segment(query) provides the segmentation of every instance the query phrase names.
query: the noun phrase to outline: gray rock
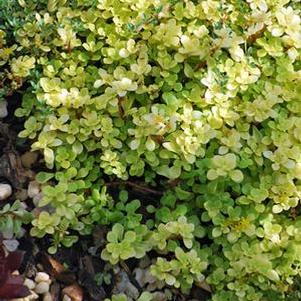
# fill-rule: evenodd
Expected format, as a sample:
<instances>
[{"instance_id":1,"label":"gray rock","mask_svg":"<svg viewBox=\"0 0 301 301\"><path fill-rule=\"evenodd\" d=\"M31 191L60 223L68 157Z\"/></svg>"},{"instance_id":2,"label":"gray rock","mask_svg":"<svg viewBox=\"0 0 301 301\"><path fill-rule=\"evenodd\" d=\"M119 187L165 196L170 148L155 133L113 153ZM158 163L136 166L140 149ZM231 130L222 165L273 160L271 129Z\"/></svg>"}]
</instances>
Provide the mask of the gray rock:
<instances>
[{"instance_id":1,"label":"gray rock","mask_svg":"<svg viewBox=\"0 0 301 301\"><path fill-rule=\"evenodd\" d=\"M19 242L17 240L13 239L9 240L3 240L3 242L2 242L5 247L9 252L13 252L16 251L19 245Z\"/></svg>"},{"instance_id":2,"label":"gray rock","mask_svg":"<svg viewBox=\"0 0 301 301\"><path fill-rule=\"evenodd\" d=\"M5 200L11 196L12 192L12 187L8 184L0 184L0 201Z\"/></svg>"}]
</instances>

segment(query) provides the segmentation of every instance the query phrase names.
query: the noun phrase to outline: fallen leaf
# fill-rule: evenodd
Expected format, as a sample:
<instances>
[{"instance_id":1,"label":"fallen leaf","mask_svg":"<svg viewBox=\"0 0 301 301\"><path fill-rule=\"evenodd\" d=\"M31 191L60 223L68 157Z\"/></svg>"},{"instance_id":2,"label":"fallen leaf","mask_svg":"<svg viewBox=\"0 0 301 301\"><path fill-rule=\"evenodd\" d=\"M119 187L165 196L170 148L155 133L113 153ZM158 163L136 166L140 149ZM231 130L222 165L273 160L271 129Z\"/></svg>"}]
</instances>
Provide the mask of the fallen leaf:
<instances>
[{"instance_id":1,"label":"fallen leaf","mask_svg":"<svg viewBox=\"0 0 301 301\"><path fill-rule=\"evenodd\" d=\"M42 254L41 257L41 262L47 273L54 277L56 279L66 284L71 284L75 282L76 278L74 274L66 269L62 264L50 256L46 254Z\"/></svg>"},{"instance_id":2,"label":"fallen leaf","mask_svg":"<svg viewBox=\"0 0 301 301\"><path fill-rule=\"evenodd\" d=\"M18 270L23 260L24 252L16 251L8 253L5 251L3 245L0 248L0 299L6 299L21 298L30 295L30 291L27 287L23 285L24 280L22 276L16 275L12 275L13 271ZM2 236L0 239L2 240Z\"/></svg>"},{"instance_id":3,"label":"fallen leaf","mask_svg":"<svg viewBox=\"0 0 301 301\"><path fill-rule=\"evenodd\" d=\"M38 157L38 152L29 151L21 155L21 159L22 165L26 168L31 168L33 164L37 161Z\"/></svg>"},{"instance_id":4,"label":"fallen leaf","mask_svg":"<svg viewBox=\"0 0 301 301\"><path fill-rule=\"evenodd\" d=\"M5 299L22 298L30 295L30 291L27 287L23 285L24 280L22 276L12 276L10 275L2 286L0 286L0 297L1 299Z\"/></svg>"}]
</instances>

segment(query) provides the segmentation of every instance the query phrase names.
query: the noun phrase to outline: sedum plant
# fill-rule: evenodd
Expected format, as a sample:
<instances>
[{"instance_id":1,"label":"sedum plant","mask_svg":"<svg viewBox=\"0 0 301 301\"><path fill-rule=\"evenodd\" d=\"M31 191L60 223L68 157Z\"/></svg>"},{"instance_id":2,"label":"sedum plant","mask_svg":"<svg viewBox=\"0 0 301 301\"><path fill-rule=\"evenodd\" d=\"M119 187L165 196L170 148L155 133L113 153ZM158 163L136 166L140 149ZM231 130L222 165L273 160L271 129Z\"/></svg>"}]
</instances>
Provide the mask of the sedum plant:
<instances>
[{"instance_id":1,"label":"sedum plant","mask_svg":"<svg viewBox=\"0 0 301 301\"><path fill-rule=\"evenodd\" d=\"M156 298L153 298L153 294L149 292L143 292L137 299L137 301L149 301L156 300ZM105 301L125 301L129 300L127 296L124 294L115 294L113 295L112 295L111 299L105 299Z\"/></svg>"},{"instance_id":2,"label":"sedum plant","mask_svg":"<svg viewBox=\"0 0 301 301\"><path fill-rule=\"evenodd\" d=\"M32 221L33 215L26 209L25 204L18 200L11 204L7 203L1 208L0 213L0 231L4 239L10 239L15 236L20 238L24 233L23 225L28 224Z\"/></svg>"},{"instance_id":3,"label":"sedum plant","mask_svg":"<svg viewBox=\"0 0 301 301\"><path fill-rule=\"evenodd\" d=\"M178 288L179 287L185 292L189 292L189 290L192 286L194 282L201 283L205 278L202 273L207 267L207 262L201 260L195 250L191 250L188 252L183 251L181 248L177 247L175 250L175 259L169 261L164 258L158 257L157 261L151 268L151 273L160 280L164 280L167 284Z\"/></svg>"},{"instance_id":4,"label":"sedum plant","mask_svg":"<svg viewBox=\"0 0 301 301\"><path fill-rule=\"evenodd\" d=\"M152 249L158 256L151 268L153 274L168 285L178 287L186 292L205 278L212 288L212 301L285 300L300 272L300 255L301 105L301 38L300 1L292 0L203 1L161 0L93 1L83 0L61 1L11 0L0 3L2 24L0 34L1 48L12 47L5 59L6 73L27 79L21 106L16 110L16 115L25 119L24 128L19 135L32 140L32 148L43 153L49 171L38 174L37 179L42 185L42 198L38 201L39 210L32 223L31 234L39 237L50 235L53 241L50 251L54 253L59 245L71 246L78 238L76 234L89 234L96 223L110 228L101 257L113 264L132 258L141 258ZM133 177L165 188L164 195L155 202L144 203L121 194L120 199L110 196L106 188L106 181L127 180Z\"/></svg>"},{"instance_id":5,"label":"sedum plant","mask_svg":"<svg viewBox=\"0 0 301 301\"><path fill-rule=\"evenodd\" d=\"M109 260L111 264L117 264L120 260L124 260L135 257L136 258L141 258L145 256L146 252L150 250L151 246L145 237L148 233L148 229L145 225L141 225L136 228L135 227L135 231L131 230L125 232L122 225L117 223L113 226L111 231L107 234L107 240L108 242L105 249L103 250L101 255L103 260Z\"/></svg>"},{"instance_id":6,"label":"sedum plant","mask_svg":"<svg viewBox=\"0 0 301 301\"><path fill-rule=\"evenodd\" d=\"M112 295L111 299L104 299L107 301L126 301L128 300L126 295L124 294L118 294L116 295Z\"/></svg>"},{"instance_id":7,"label":"sedum plant","mask_svg":"<svg viewBox=\"0 0 301 301\"><path fill-rule=\"evenodd\" d=\"M1 69L0 74L0 102L5 101L5 98L12 95L15 91L20 89L25 81L31 76L35 67L36 59L33 53L29 55L23 54L19 51L17 42L12 37L12 27L17 23L13 16L14 9L12 1L5 1L1 0L0 3L1 8L0 17L0 65Z\"/></svg>"}]
</instances>

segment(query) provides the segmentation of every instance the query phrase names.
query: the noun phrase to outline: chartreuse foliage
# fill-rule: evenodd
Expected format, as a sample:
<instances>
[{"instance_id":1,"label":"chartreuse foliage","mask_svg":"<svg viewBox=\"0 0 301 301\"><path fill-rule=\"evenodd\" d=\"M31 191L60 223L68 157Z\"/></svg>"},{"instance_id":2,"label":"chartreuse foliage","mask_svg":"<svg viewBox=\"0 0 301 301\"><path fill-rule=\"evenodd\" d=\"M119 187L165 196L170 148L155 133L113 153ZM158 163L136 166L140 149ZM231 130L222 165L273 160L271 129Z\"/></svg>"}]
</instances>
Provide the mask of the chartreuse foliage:
<instances>
[{"instance_id":1,"label":"chartreuse foliage","mask_svg":"<svg viewBox=\"0 0 301 301\"><path fill-rule=\"evenodd\" d=\"M7 34L5 30L1 28L2 26L0 25L0 101L4 100L6 96L12 95L14 91L18 89L22 86L23 82L30 73L35 66L35 58L32 56L24 55L17 55L16 52L17 44L9 45L8 43ZM0 23L1 21L1 12L0 14Z\"/></svg>"},{"instance_id":2,"label":"chartreuse foliage","mask_svg":"<svg viewBox=\"0 0 301 301\"><path fill-rule=\"evenodd\" d=\"M296 276L300 274L301 250L301 218L298 213L301 191L301 27L300 19L301 2L296 0L219 0L92 0L19 0L1 1L1 15L5 20L1 36L3 49L5 32L13 39L9 60L1 53L1 63L16 76L29 78L21 107L15 114L26 119L21 137L33 139L32 149L42 151L49 171L37 175L42 187L41 213L33 220L32 235L41 237L48 233L53 238L52 253L61 244L69 246L79 238L74 234L89 234L95 224L111 226L101 257L113 264L132 258L142 258L151 250L159 255L149 270L156 278L185 292L205 280L213 287L212 301L242 301L285 300ZM148 204L128 198L123 190L119 200L111 198L104 185L104 178L126 179L139 176L149 184L160 183L166 188L170 179L176 187L168 189L157 203ZM125 300L122 295L112 300Z\"/></svg>"},{"instance_id":3,"label":"chartreuse foliage","mask_svg":"<svg viewBox=\"0 0 301 301\"><path fill-rule=\"evenodd\" d=\"M24 229L22 228L22 224L28 224L32 221L33 217L31 213L27 211L23 204L18 200L11 204L6 203L0 211L0 231L3 237L3 238L10 239L14 236L22 236Z\"/></svg>"},{"instance_id":4,"label":"chartreuse foliage","mask_svg":"<svg viewBox=\"0 0 301 301\"><path fill-rule=\"evenodd\" d=\"M150 301L154 300L153 295L149 292L143 292L139 297L137 300L138 301ZM105 301L128 301L128 299L126 295L124 294L119 294L117 295L113 295L111 299L105 299Z\"/></svg>"}]
</instances>

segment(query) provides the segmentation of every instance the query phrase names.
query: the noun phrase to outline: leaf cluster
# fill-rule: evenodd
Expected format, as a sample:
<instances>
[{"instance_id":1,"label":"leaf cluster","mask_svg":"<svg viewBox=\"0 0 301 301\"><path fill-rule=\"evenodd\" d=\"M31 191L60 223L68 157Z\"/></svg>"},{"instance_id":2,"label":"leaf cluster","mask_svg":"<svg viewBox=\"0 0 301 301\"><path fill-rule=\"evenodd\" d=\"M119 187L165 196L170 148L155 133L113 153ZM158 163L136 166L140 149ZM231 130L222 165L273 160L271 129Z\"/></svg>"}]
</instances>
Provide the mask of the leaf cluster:
<instances>
[{"instance_id":1,"label":"leaf cluster","mask_svg":"<svg viewBox=\"0 0 301 301\"><path fill-rule=\"evenodd\" d=\"M212 301L275 300L284 300L300 270L301 230L299 205L301 196L301 108L300 104L301 38L300 1L279 0L187 1L147 0L108 1L20 0L11 13L1 12L1 18L6 19L0 31L0 59L4 67L4 87L18 89L24 79L28 83L21 106L16 112L17 116L25 118L24 129L19 136L33 140L32 149L42 152L49 171L37 175L42 191L38 204L40 213L33 220L31 234L40 237L48 234L52 239L51 253L60 245L71 246L81 235L91 233L95 223L110 228L101 256L113 264L132 258L143 258L150 250L159 255L151 268L153 274L167 285L179 287L185 292L204 279L213 287ZM131 177L138 178L153 186L161 184L165 189L162 197L151 204L129 197L123 191L118 198L107 193L106 181L127 180Z\"/></svg>"}]
</instances>

